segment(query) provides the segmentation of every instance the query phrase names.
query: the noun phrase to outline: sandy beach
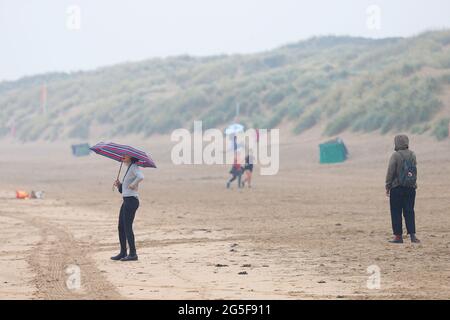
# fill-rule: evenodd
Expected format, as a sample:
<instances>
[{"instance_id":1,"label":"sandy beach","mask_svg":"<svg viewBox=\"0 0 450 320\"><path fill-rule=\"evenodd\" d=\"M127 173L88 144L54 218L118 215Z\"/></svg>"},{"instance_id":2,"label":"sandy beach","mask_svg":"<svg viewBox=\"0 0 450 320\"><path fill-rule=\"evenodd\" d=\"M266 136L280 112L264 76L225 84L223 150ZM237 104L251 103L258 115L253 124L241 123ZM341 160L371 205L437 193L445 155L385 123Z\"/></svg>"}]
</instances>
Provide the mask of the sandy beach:
<instances>
[{"instance_id":1,"label":"sandy beach","mask_svg":"<svg viewBox=\"0 0 450 320\"><path fill-rule=\"evenodd\" d=\"M225 189L229 168L225 166L188 165L176 166L171 163L170 152L173 145L169 137L163 136L140 140L131 138L115 141L137 145L148 150L158 165L158 169L143 169L145 179L140 188L141 205L134 224L139 261L126 263L110 261L109 257L118 253L117 222L122 196L111 188L119 166L117 162L92 154L88 157L76 158L71 155L70 142L24 144L3 140L0 162L0 299L394 299L450 299L450 178L450 141L438 142L427 136L411 136L411 147L418 157L419 183L416 205L417 234L423 243L414 246L408 241L401 245L389 244L391 230L388 200L383 189L387 163L393 149L393 136L342 134L350 152L350 160L339 165L319 165L318 160L318 143L322 141L318 130L298 137L282 136L280 147L280 172L274 176L260 176L256 167L252 189ZM73 290L67 287L67 268L74 265L80 267L81 289ZM18 190L45 190L45 200L17 200L14 192ZM380 268L381 284L380 289L367 289L368 267L373 265Z\"/></svg>"}]
</instances>

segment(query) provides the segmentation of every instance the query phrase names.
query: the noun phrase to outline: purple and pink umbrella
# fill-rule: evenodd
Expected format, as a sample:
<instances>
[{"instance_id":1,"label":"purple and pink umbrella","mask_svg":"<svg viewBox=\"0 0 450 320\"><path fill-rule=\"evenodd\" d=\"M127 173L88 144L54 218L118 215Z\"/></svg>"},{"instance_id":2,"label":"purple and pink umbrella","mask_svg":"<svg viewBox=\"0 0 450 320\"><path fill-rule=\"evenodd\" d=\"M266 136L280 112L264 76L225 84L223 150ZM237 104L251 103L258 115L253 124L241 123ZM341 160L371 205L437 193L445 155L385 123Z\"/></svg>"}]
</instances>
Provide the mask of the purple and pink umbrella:
<instances>
[{"instance_id":1,"label":"purple and pink umbrella","mask_svg":"<svg viewBox=\"0 0 450 320\"><path fill-rule=\"evenodd\" d=\"M123 162L123 156L129 156L137 159L136 164L141 167L157 168L154 162L149 155L142 151L127 145L122 145L110 142L107 143L101 142L90 148L93 151L98 154L120 162L121 164L118 175L117 179L119 178Z\"/></svg>"}]
</instances>

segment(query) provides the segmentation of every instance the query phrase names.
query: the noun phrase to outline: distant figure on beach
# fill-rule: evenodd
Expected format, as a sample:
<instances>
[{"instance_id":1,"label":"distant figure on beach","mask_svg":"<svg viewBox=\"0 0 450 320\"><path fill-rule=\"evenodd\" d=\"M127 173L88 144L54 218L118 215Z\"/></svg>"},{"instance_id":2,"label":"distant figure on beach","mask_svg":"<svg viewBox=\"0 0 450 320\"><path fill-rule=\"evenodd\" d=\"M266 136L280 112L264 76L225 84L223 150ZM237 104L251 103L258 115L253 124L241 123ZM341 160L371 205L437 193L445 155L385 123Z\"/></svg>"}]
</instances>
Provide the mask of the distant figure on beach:
<instances>
[{"instance_id":1,"label":"distant figure on beach","mask_svg":"<svg viewBox=\"0 0 450 320\"><path fill-rule=\"evenodd\" d=\"M123 184L117 179L114 184L122 195L123 201L120 211L119 217L118 230L120 245L120 252L117 256L111 257L112 260L129 261L135 261L139 259L136 251L134 234L133 229L133 224L136 212L139 207L139 201L138 188L139 184L144 178L144 176L140 170L136 163L139 160L129 156L124 156L123 161L128 167L123 179ZM127 242L129 247L129 252L127 255Z\"/></svg>"},{"instance_id":2,"label":"distant figure on beach","mask_svg":"<svg viewBox=\"0 0 450 320\"><path fill-rule=\"evenodd\" d=\"M245 174L244 180L242 182L242 187L244 187L247 182L248 188L251 188L251 184L253 168L253 158L251 155L247 155L245 159L245 165L243 169L243 173Z\"/></svg>"},{"instance_id":3,"label":"distant figure on beach","mask_svg":"<svg viewBox=\"0 0 450 320\"><path fill-rule=\"evenodd\" d=\"M409 148L409 138L405 135L397 135L394 140L395 151L391 157L389 163L386 180L386 193L390 200L390 207L392 224L394 239L389 242L394 243L403 243L402 217L402 213L405 219L406 228L412 243L420 243L416 236L415 219L415 213L414 209L415 203L417 183L417 163L415 154Z\"/></svg>"},{"instance_id":4,"label":"distant figure on beach","mask_svg":"<svg viewBox=\"0 0 450 320\"><path fill-rule=\"evenodd\" d=\"M232 175L231 179L227 182L227 188L230 188L231 183L235 180L238 179L238 188L242 187L241 186L241 178L243 171L241 164L237 162L237 157L235 156L234 162L230 171L231 176Z\"/></svg>"}]
</instances>

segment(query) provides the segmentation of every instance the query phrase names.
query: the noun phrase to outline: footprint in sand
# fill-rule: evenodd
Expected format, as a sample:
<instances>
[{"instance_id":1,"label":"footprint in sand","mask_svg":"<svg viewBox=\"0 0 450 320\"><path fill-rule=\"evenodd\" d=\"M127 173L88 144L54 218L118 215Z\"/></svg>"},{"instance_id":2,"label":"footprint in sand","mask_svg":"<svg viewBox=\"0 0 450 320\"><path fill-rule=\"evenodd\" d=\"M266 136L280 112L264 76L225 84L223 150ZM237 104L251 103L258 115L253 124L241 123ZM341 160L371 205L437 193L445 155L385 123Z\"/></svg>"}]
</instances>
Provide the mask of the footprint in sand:
<instances>
[{"instance_id":1,"label":"footprint in sand","mask_svg":"<svg viewBox=\"0 0 450 320\"><path fill-rule=\"evenodd\" d=\"M228 265L222 264L216 264L215 267L228 267Z\"/></svg>"}]
</instances>

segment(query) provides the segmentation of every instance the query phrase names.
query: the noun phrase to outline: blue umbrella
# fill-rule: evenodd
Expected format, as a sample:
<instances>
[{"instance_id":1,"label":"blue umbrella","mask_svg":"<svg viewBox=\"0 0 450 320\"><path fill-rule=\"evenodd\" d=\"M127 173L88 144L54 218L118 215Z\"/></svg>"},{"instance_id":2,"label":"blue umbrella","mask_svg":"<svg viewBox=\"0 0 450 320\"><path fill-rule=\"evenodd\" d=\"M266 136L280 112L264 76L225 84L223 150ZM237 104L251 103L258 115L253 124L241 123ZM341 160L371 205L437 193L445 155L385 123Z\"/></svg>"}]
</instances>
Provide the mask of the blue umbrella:
<instances>
[{"instance_id":1,"label":"blue umbrella","mask_svg":"<svg viewBox=\"0 0 450 320\"><path fill-rule=\"evenodd\" d=\"M226 128L225 133L227 135L235 135L235 134L244 132L244 126L240 124L236 123L235 123L233 124L232 124Z\"/></svg>"}]
</instances>

